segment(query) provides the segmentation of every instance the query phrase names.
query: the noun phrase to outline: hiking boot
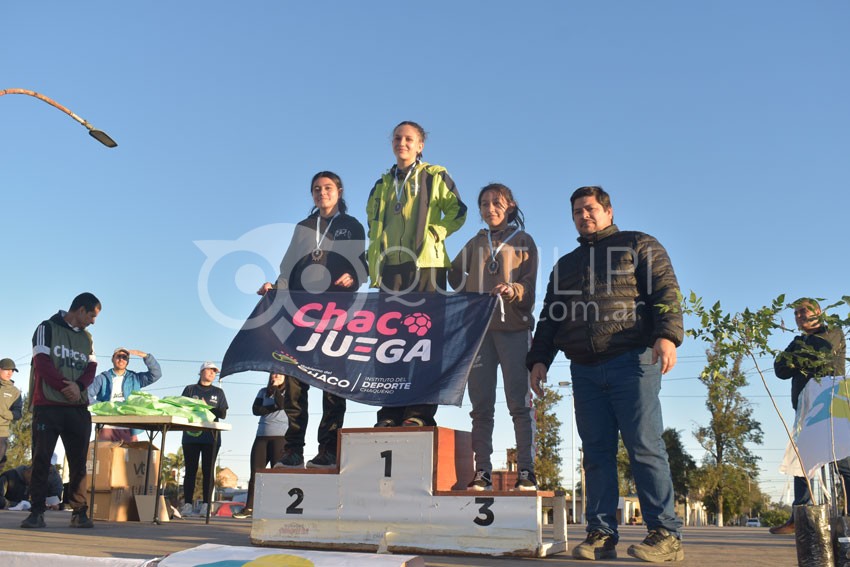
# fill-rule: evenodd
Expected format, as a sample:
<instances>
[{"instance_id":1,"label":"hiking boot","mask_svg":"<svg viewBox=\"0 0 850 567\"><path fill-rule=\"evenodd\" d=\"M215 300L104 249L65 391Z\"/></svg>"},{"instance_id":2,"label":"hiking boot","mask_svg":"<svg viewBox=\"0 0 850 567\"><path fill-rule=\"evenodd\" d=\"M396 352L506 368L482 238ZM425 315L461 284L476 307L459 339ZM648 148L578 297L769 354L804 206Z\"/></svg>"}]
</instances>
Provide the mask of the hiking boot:
<instances>
[{"instance_id":1,"label":"hiking boot","mask_svg":"<svg viewBox=\"0 0 850 567\"><path fill-rule=\"evenodd\" d=\"M474 479L469 483L467 487L469 490L482 491L492 491L492 486L491 475L488 471L481 469L476 471Z\"/></svg>"},{"instance_id":2,"label":"hiking boot","mask_svg":"<svg viewBox=\"0 0 850 567\"><path fill-rule=\"evenodd\" d=\"M770 534L783 535L795 534L795 524L793 518L784 523L778 526L774 526L769 529Z\"/></svg>"},{"instance_id":3,"label":"hiking boot","mask_svg":"<svg viewBox=\"0 0 850 567\"><path fill-rule=\"evenodd\" d=\"M684 558L684 552L682 548L681 540L663 528L656 528L649 531L648 535L641 543L632 545L627 549L627 553L631 556L647 562L663 562L682 561Z\"/></svg>"},{"instance_id":4,"label":"hiking boot","mask_svg":"<svg viewBox=\"0 0 850 567\"><path fill-rule=\"evenodd\" d=\"M304 464L303 455L289 449L286 449L280 461L274 464L273 468L303 468Z\"/></svg>"},{"instance_id":5,"label":"hiking boot","mask_svg":"<svg viewBox=\"0 0 850 567\"><path fill-rule=\"evenodd\" d=\"M31 512L27 518L21 522L20 527L23 528L42 528L46 527L43 516L43 513L37 512Z\"/></svg>"},{"instance_id":6,"label":"hiking boot","mask_svg":"<svg viewBox=\"0 0 850 567\"><path fill-rule=\"evenodd\" d=\"M412 417L404 420L402 424L403 427L424 427L425 423L421 418Z\"/></svg>"},{"instance_id":7,"label":"hiking boot","mask_svg":"<svg viewBox=\"0 0 850 567\"><path fill-rule=\"evenodd\" d=\"M392 427L396 427L397 425L395 421L391 419L383 419L379 421L373 426L376 428Z\"/></svg>"},{"instance_id":8,"label":"hiking boot","mask_svg":"<svg viewBox=\"0 0 850 567\"><path fill-rule=\"evenodd\" d=\"M535 473L526 469L521 469L518 475L518 477L513 490L521 490L536 491L538 488Z\"/></svg>"},{"instance_id":9,"label":"hiking boot","mask_svg":"<svg viewBox=\"0 0 850 567\"><path fill-rule=\"evenodd\" d=\"M69 526L73 528L93 528L94 524L92 520L87 515L87 509L85 507L73 512Z\"/></svg>"},{"instance_id":10,"label":"hiking boot","mask_svg":"<svg viewBox=\"0 0 850 567\"><path fill-rule=\"evenodd\" d=\"M574 548L571 555L576 559L592 560L617 559L616 545L617 541L614 535L602 531L596 530L588 533L585 540Z\"/></svg>"},{"instance_id":11,"label":"hiking boot","mask_svg":"<svg viewBox=\"0 0 850 567\"><path fill-rule=\"evenodd\" d=\"M232 517L238 519L243 519L252 518L253 512L252 508L245 508L241 511L233 514Z\"/></svg>"},{"instance_id":12,"label":"hiking boot","mask_svg":"<svg viewBox=\"0 0 850 567\"><path fill-rule=\"evenodd\" d=\"M323 469L335 468L337 463L335 453L329 451L321 450L318 455L306 463L306 468Z\"/></svg>"}]
</instances>

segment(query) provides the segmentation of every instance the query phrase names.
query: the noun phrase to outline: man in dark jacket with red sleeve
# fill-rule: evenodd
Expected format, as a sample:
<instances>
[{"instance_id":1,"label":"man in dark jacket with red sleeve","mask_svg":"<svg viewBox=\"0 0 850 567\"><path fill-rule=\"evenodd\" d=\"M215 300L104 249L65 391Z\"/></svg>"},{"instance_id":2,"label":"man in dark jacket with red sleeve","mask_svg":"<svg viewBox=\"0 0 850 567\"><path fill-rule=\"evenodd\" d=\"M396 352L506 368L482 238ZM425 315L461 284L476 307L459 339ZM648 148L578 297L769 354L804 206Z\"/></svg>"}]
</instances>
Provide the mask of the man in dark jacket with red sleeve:
<instances>
[{"instance_id":1,"label":"man in dark jacket with red sleeve","mask_svg":"<svg viewBox=\"0 0 850 567\"><path fill-rule=\"evenodd\" d=\"M86 490L86 464L88 443L91 433L91 419L88 409L87 389L95 377L96 362L91 335L84 329L94 323L101 309L100 301L92 293L82 293L75 298L67 312L61 310L38 326L33 337L33 355L31 368L29 398L33 408L33 459L31 489L32 506L30 515L21 523L21 528L41 528L46 526L43 518L51 459L58 439L62 438L69 469L69 502L73 510L70 526L77 528L90 528L94 525L87 513Z\"/></svg>"}]
</instances>

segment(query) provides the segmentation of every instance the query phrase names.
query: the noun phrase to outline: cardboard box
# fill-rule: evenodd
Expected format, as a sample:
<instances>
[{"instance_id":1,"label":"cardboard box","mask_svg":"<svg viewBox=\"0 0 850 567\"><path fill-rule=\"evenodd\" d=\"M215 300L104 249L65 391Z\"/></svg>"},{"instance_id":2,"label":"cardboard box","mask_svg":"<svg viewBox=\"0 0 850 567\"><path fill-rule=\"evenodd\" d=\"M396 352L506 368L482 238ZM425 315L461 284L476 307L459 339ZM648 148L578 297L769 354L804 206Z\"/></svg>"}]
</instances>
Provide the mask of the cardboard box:
<instances>
[{"instance_id":1,"label":"cardboard box","mask_svg":"<svg viewBox=\"0 0 850 567\"><path fill-rule=\"evenodd\" d=\"M87 473L94 476L94 483L95 491L105 491L115 488L129 487L135 489L135 494L143 494L146 487L149 494L154 493L157 482L157 477L159 462L159 451L148 442L121 443L115 442L98 442L96 464L93 465L92 455L94 448L94 442L89 445L87 464ZM147 487L145 482L147 477Z\"/></svg>"},{"instance_id":2,"label":"cardboard box","mask_svg":"<svg viewBox=\"0 0 850 567\"><path fill-rule=\"evenodd\" d=\"M143 522L152 522L154 517L155 499L154 495L134 495L135 513L131 518ZM168 506L164 497L159 495L158 523L170 522Z\"/></svg>"},{"instance_id":3,"label":"cardboard box","mask_svg":"<svg viewBox=\"0 0 850 567\"><path fill-rule=\"evenodd\" d=\"M153 493L147 496L135 494L126 488L114 488L106 491L95 491L94 498L94 505L91 516L94 520L118 522L135 521L152 522L155 500ZM159 496L160 501L159 516L159 522L169 522L168 508L163 496Z\"/></svg>"},{"instance_id":4,"label":"cardboard box","mask_svg":"<svg viewBox=\"0 0 850 567\"><path fill-rule=\"evenodd\" d=\"M128 520L133 499L133 495L124 488L116 488L105 491L95 491L94 498L94 504L91 517L95 520L124 522Z\"/></svg>"}]
</instances>

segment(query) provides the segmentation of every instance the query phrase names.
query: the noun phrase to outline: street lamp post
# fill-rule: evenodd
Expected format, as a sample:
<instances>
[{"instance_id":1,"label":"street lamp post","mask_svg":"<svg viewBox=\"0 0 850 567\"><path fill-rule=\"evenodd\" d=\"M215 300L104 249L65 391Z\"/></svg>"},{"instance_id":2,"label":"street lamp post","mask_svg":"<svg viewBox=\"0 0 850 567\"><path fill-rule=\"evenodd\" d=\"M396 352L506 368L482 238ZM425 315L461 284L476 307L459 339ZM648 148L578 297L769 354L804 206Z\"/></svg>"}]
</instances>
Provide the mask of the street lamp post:
<instances>
[{"instance_id":1,"label":"street lamp post","mask_svg":"<svg viewBox=\"0 0 850 567\"><path fill-rule=\"evenodd\" d=\"M571 501L573 522L575 523L579 523L576 515L576 494L575 471L575 429L574 425L575 417L575 408L573 403L571 415L570 427L571 431L571 473L572 495ZM560 387L568 388L568 395L572 397L571 387L571 381L562 381L557 384Z\"/></svg>"},{"instance_id":2,"label":"street lamp post","mask_svg":"<svg viewBox=\"0 0 850 567\"><path fill-rule=\"evenodd\" d=\"M85 120L74 113L64 106L44 95L27 89L21 89L14 88L0 90L0 96L11 94L19 94L31 96L43 101L62 111L87 128L91 136L107 147L112 148L116 147L117 143L108 135L104 132L95 128Z\"/></svg>"}]
</instances>

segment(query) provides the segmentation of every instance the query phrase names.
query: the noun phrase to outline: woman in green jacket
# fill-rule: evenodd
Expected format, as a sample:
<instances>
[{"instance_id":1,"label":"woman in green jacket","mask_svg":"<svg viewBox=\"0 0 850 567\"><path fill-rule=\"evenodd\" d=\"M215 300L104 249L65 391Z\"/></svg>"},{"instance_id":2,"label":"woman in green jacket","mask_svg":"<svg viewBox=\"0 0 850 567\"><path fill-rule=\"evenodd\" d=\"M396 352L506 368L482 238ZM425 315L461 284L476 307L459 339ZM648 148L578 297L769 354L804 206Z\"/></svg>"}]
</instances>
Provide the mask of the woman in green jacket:
<instances>
[{"instance_id":1,"label":"woman in green jacket","mask_svg":"<svg viewBox=\"0 0 850 567\"><path fill-rule=\"evenodd\" d=\"M446 237L461 228L466 219L467 208L460 198L454 182L444 167L423 162L422 157L426 135L423 128L415 122L403 121L393 129L392 148L397 162L377 180L367 200L367 216L369 231L368 261L371 285L385 292L401 294L409 292L435 292L446 289L446 276L451 264L445 245ZM425 404L405 407L383 407L378 413L378 426L435 426L436 405Z\"/></svg>"}]
</instances>

